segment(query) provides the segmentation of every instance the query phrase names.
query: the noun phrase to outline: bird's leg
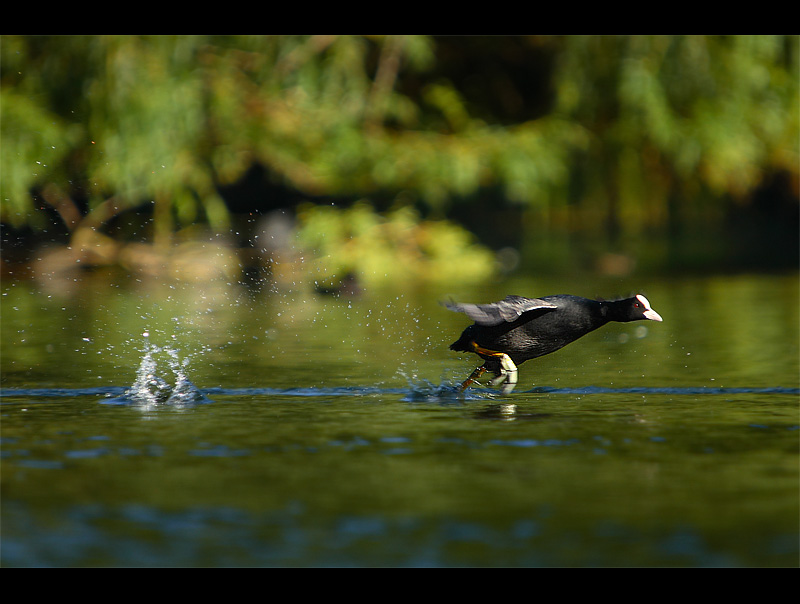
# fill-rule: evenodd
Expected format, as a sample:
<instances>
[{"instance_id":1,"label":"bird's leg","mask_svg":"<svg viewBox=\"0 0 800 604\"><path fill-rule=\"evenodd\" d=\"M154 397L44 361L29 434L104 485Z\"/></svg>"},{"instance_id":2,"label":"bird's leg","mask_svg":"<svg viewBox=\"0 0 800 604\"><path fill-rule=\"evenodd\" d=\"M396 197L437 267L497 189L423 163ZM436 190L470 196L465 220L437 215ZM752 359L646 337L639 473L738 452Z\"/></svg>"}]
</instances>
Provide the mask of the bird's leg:
<instances>
[{"instance_id":1,"label":"bird's leg","mask_svg":"<svg viewBox=\"0 0 800 604\"><path fill-rule=\"evenodd\" d=\"M495 386L504 384L502 390L503 394L508 394L513 391L517 383L518 375L518 371L516 365L507 354L483 348L472 341L472 348L478 354L495 358L500 361L500 371L494 379L490 381L490 385ZM475 370L471 376L462 385L462 391L487 370L484 365Z\"/></svg>"}]
</instances>

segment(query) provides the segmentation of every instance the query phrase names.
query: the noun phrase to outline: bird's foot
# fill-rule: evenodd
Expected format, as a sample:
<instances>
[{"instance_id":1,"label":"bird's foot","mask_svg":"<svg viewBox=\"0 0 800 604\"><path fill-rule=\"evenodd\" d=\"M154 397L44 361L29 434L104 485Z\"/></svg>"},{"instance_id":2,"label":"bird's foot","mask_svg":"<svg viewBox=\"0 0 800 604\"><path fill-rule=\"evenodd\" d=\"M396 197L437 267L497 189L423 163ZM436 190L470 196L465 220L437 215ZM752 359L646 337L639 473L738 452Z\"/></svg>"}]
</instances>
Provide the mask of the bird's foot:
<instances>
[{"instance_id":1,"label":"bird's foot","mask_svg":"<svg viewBox=\"0 0 800 604\"><path fill-rule=\"evenodd\" d=\"M494 386L498 386L502 385L502 394L510 394L514 389L517 383L518 377L518 371L516 366L510 357L504 353L500 353L500 371L499 375L490 381L490 385Z\"/></svg>"},{"instance_id":2,"label":"bird's foot","mask_svg":"<svg viewBox=\"0 0 800 604\"><path fill-rule=\"evenodd\" d=\"M485 366L480 366L474 370L470 376L461 384L459 388L459 392L463 392L483 374L486 370Z\"/></svg>"}]
</instances>

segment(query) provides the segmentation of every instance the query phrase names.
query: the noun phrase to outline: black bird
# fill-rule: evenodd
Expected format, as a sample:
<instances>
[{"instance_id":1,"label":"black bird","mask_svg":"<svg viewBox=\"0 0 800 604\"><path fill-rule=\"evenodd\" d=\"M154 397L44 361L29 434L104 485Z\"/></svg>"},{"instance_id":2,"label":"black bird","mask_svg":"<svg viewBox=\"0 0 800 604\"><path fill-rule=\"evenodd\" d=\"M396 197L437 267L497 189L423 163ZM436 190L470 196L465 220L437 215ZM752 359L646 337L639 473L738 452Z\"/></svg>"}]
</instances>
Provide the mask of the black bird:
<instances>
[{"instance_id":1,"label":"black bird","mask_svg":"<svg viewBox=\"0 0 800 604\"><path fill-rule=\"evenodd\" d=\"M556 295L533 299L511 295L501 301L488 304L464 304L445 302L445 306L452 311L464 313L476 322L464 330L459 339L449 346L451 350L477 353L484 361L461 385L462 391L488 370L496 376L490 383L494 385L504 384L503 393L511 393L517 382L517 366L527 360L554 352L611 321L624 322L643 320L662 321L662 317L650 307L648 300L642 295L615 301L598 301L570 295Z\"/></svg>"}]
</instances>

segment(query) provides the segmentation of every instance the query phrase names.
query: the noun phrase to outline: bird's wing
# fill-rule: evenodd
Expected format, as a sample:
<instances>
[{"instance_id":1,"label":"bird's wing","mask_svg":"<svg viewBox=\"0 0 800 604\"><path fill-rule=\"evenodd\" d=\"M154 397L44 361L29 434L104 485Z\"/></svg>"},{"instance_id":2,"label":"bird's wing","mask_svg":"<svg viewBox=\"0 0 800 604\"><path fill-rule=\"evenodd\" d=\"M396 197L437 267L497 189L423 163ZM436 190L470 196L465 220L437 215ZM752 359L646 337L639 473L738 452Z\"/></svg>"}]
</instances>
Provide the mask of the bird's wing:
<instances>
[{"instance_id":1,"label":"bird's wing","mask_svg":"<svg viewBox=\"0 0 800 604\"><path fill-rule=\"evenodd\" d=\"M442 303L450 310L464 313L479 325L496 325L506 322L512 322L519 318L523 313L534 310L543 310L556 308L555 304L539 299L533 299L509 294L504 300L488 304L477 304L446 302Z\"/></svg>"}]
</instances>

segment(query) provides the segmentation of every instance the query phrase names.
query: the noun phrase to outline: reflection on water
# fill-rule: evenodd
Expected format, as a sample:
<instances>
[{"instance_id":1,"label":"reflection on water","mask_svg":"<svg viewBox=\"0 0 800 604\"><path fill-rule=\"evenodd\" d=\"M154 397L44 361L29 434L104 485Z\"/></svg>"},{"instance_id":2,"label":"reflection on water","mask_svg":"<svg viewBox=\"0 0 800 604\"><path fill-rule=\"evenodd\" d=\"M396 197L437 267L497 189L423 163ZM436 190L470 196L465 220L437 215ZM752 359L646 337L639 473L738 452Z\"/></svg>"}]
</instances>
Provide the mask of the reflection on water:
<instances>
[{"instance_id":1,"label":"reflection on water","mask_svg":"<svg viewBox=\"0 0 800 604\"><path fill-rule=\"evenodd\" d=\"M517 391L508 396L481 386L459 396L456 387L474 367L474 360L446 348L465 324L437 304L450 293L461 300L490 301L511 293L542 295L565 292L612 297L640 289L640 284L507 284L495 291L366 293L359 301L324 298L290 292L253 295L235 288L223 292L132 290L103 283L67 299L4 283L2 302L2 389L0 393L3 566L295 565L300 566L550 566L554 565L797 566L798 560L798 303L795 276L716 278L652 285L646 293L666 321L644 333L631 324L607 327L558 353L525 363Z\"/></svg>"}]
</instances>

